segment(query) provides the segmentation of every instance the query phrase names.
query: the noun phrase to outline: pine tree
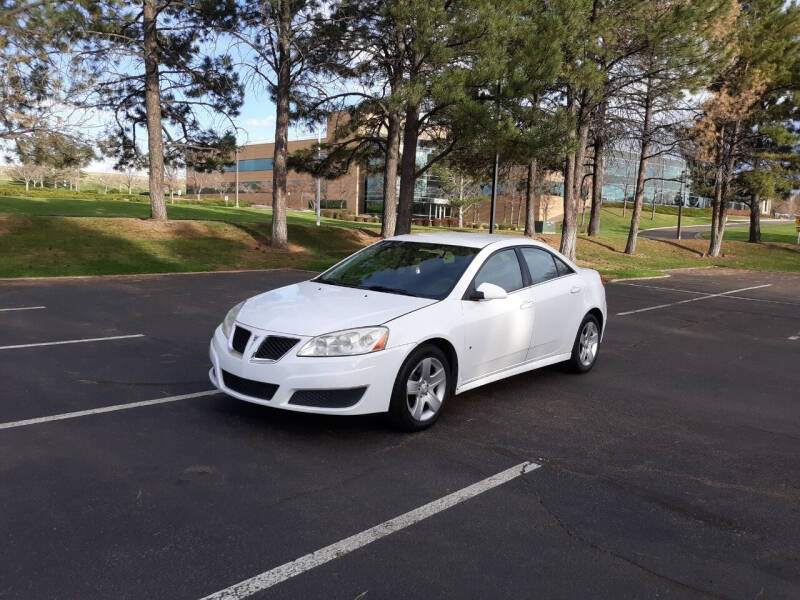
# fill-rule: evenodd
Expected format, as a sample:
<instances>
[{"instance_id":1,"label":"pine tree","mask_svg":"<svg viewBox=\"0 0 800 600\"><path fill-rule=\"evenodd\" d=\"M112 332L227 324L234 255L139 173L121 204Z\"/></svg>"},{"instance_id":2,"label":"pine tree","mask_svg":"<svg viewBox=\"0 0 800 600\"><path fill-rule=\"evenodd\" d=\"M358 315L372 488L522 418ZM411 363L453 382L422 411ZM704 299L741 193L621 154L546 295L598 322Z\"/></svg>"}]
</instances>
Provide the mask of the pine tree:
<instances>
[{"instance_id":1,"label":"pine tree","mask_svg":"<svg viewBox=\"0 0 800 600\"><path fill-rule=\"evenodd\" d=\"M104 74L96 84L87 104L113 114L113 123L105 147L117 160L117 168L138 164L145 155L148 162L151 218L162 221L167 219L163 182L165 162L179 165L189 155L197 156L207 152L212 161L233 152L234 138L230 130L219 132L202 126L203 117L235 116L243 100L243 92L229 55L212 53L215 19L220 17L218 8L211 9L203 1L175 3L168 0L142 0L138 7L109 0L97 3L91 12L80 54L83 61ZM141 129L146 133L146 152L140 144Z\"/></svg>"},{"instance_id":2,"label":"pine tree","mask_svg":"<svg viewBox=\"0 0 800 600\"><path fill-rule=\"evenodd\" d=\"M70 58L71 43L81 30L86 18L87 11L93 8L95 0L76 0L72 2L43 2L35 0L0 0L0 99L0 140L12 140L32 134L45 132L68 133L77 140L86 117L74 111L80 98L92 84L94 74L83 69ZM70 119L60 118L68 112Z\"/></svg>"},{"instance_id":3,"label":"pine tree","mask_svg":"<svg viewBox=\"0 0 800 600\"><path fill-rule=\"evenodd\" d=\"M276 248L288 249L288 235L286 219L287 205L287 177L289 168L288 135L291 120L296 117L300 99L321 90L325 85L315 80L315 57L320 56L322 41L316 34L321 23L327 16L326 9L336 9L317 0L243 0L237 4L235 16L227 22L226 32L241 49L244 60L243 66L254 85L263 86L275 103L276 111L273 164L272 195L272 228L271 245Z\"/></svg>"},{"instance_id":4,"label":"pine tree","mask_svg":"<svg viewBox=\"0 0 800 600\"><path fill-rule=\"evenodd\" d=\"M676 143L671 133L685 118L680 110L683 97L699 88L712 74L721 51L719 42L725 38L729 30L728 25L737 6L728 0L698 0L687 4L678 4L668 1L651 3L648 11L641 13L636 32L643 40L641 50L629 62L638 82L632 85L629 96L635 107L634 111L640 139L638 164L630 229L625 249L626 254L635 253L643 202L648 163L650 159L674 148Z\"/></svg>"},{"instance_id":5,"label":"pine tree","mask_svg":"<svg viewBox=\"0 0 800 600\"><path fill-rule=\"evenodd\" d=\"M694 132L702 159L712 162L714 174L714 193L712 203L712 226L708 254L717 257L721 249L727 217L728 203L734 191L734 179L742 162L748 160L747 146L762 123L770 125L769 111L763 111L764 107L790 99L793 104L798 82L798 36L800 32L800 8L794 4L788 5L780 0L754 0L743 5L735 20L732 34L728 39L730 58L725 68L720 71L710 86L713 96L704 105L704 113L697 123Z\"/></svg>"}]
</instances>

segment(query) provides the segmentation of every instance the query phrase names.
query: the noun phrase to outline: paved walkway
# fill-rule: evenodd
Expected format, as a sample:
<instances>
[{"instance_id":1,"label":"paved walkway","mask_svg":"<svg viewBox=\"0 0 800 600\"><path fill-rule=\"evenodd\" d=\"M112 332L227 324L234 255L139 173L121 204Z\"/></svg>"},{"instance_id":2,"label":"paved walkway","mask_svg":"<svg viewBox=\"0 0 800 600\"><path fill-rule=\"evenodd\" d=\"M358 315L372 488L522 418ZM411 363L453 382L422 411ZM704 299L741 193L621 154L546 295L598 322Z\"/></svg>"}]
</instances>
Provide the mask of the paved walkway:
<instances>
[{"instance_id":1,"label":"paved walkway","mask_svg":"<svg viewBox=\"0 0 800 600\"><path fill-rule=\"evenodd\" d=\"M676 239L676 233L677 227L666 227L664 228L657 228L640 231L640 236L655 239ZM702 238L702 234L711 230L711 224L705 225L686 225L681 228L681 237L684 239L698 239ZM794 220L778 219L761 219L761 226L766 227L788 223L792 223ZM749 221L731 221L729 220L725 228L749 228Z\"/></svg>"}]
</instances>

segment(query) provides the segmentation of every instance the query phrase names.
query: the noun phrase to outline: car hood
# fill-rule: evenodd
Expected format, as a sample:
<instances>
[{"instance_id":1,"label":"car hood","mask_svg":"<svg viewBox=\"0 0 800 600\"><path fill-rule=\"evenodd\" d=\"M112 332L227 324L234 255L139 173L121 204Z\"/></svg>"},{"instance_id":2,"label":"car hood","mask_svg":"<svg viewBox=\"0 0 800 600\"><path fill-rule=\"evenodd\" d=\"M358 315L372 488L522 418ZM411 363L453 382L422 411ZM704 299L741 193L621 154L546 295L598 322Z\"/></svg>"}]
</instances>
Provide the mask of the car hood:
<instances>
[{"instance_id":1,"label":"car hood","mask_svg":"<svg viewBox=\"0 0 800 600\"><path fill-rule=\"evenodd\" d=\"M417 309L433 304L436 300L337 286L310 281L306 281L272 290L249 299L244 304L236 320L240 323L264 330L304 336L316 336L335 331L356 327L377 325Z\"/></svg>"}]
</instances>

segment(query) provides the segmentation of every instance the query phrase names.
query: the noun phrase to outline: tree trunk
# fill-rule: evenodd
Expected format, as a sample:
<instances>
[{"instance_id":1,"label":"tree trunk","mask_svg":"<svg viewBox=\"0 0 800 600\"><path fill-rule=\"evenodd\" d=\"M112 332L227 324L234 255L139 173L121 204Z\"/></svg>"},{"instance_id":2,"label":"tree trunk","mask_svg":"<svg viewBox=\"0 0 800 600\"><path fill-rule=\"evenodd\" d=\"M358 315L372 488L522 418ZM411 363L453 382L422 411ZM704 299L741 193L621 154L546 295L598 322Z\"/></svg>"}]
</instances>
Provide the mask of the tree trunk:
<instances>
[{"instance_id":1,"label":"tree trunk","mask_svg":"<svg viewBox=\"0 0 800 600\"><path fill-rule=\"evenodd\" d=\"M634 195L634 203L632 211L631 223L625 250L625 254L634 254L636 249L641 214L643 206L645 179L648 159L650 133L650 123L652 115L652 103L650 95L651 91L649 80L644 105L644 115L642 127L642 142L635 188Z\"/></svg>"},{"instance_id":2,"label":"tree trunk","mask_svg":"<svg viewBox=\"0 0 800 600\"><path fill-rule=\"evenodd\" d=\"M383 201L383 218L381 230L381 237L390 237L395 234L397 215L397 176L399 157L401 118L400 114L393 112L388 116L388 126L384 170Z\"/></svg>"},{"instance_id":3,"label":"tree trunk","mask_svg":"<svg viewBox=\"0 0 800 600\"><path fill-rule=\"evenodd\" d=\"M735 165L737 145L737 140L740 128L740 121L737 120L734 125L724 162L720 161L720 167L716 174L714 207L712 213L712 229L708 255L714 257L719 256L723 239L727 216L727 201L731 179ZM725 127L721 132L721 149L725 149Z\"/></svg>"},{"instance_id":4,"label":"tree trunk","mask_svg":"<svg viewBox=\"0 0 800 600\"><path fill-rule=\"evenodd\" d=\"M580 205L582 197L583 179L585 168L584 164L586 156L586 150L590 126L587 112L585 106L586 96L586 92L584 91L581 98L574 110L577 112L577 122L576 127L578 142L575 153L574 177L573 181L574 195L576 199L576 205Z\"/></svg>"},{"instance_id":5,"label":"tree trunk","mask_svg":"<svg viewBox=\"0 0 800 600\"><path fill-rule=\"evenodd\" d=\"M292 13L289 0L278 0L279 15L278 24L278 65L276 99L276 125L274 149L273 170L272 231L271 247L283 249L288 248L288 238L286 217L287 207L287 168L290 80L290 65Z\"/></svg>"},{"instance_id":6,"label":"tree trunk","mask_svg":"<svg viewBox=\"0 0 800 600\"><path fill-rule=\"evenodd\" d=\"M143 48L145 71L145 106L148 137L149 165L149 190L151 209L151 218L158 221L167 221L166 205L163 194L163 144L162 119L159 73L159 54L157 34L157 16L155 8L155 0L143 0Z\"/></svg>"},{"instance_id":7,"label":"tree trunk","mask_svg":"<svg viewBox=\"0 0 800 600\"><path fill-rule=\"evenodd\" d=\"M760 212L760 196L757 192L751 195L750 208L749 242L754 243L761 243Z\"/></svg>"},{"instance_id":8,"label":"tree trunk","mask_svg":"<svg viewBox=\"0 0 800 600\"><path fill-rule=\"evenodd\" d=\"M524 235L532 238L535 234L536 206L536 198L535 189L538 165L536 160L532 160L528 165L526 183L526 213Z\"/></svg>"},{"instance_id":9,"label":"tree trunk","mask_svg":"<svg viewBox=\"0 0 800 600\"><path fill-rule=\"evenodd\" d=\"M398 216L395 233L399 235L410 233L415 184L416 180L416 154L418 142L419 126L418 105L409 105L407 109L403 137L403 150L401 162L401 174Z\"/></svg>"},{"instance_id":10,"label":"tree trunk","mask_svg":"<svg viewBox=\"0 0 800 600\"><path fill-rule=\"evenodd\" d=\"M566 154L564 169L563 215L562 230L559 251L571 260L575 260L577 230L577 210L574 191L574 180L576 157L576 153L573 148ZM568 111L574 114L575 108L574 93L568 89ZM575 140L576 132L574 128L570 128L567 141L570 147Z\"/></svg>"},{"instance_id":11,"label":"tree trunk","mask_svg":"<svg viewBox=\"0 0 800 600\"><path fill-rule=\"evenodd\" d=\"M589 237L595 237L599 235L600 231L600 211L602 204L602 193L604 173L604 167L603 162L604 158L605 142L601 134L595 135L594 146L594 160L592 180L592 188L591 211L588 232Z\"/></svg>"}]
</instances>

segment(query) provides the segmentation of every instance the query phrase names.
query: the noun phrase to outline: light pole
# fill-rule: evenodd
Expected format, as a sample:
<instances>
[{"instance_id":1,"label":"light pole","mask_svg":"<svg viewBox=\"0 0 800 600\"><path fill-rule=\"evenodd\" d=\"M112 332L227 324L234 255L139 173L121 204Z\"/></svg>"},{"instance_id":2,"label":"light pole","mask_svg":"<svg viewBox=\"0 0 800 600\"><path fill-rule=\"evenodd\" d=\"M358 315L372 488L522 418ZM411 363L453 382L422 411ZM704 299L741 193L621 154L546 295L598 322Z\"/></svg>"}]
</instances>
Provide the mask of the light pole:
<instances>
[{"instance_id":1,"label":"light pole","mask_svg":"<svg viewBox=\"0 0 800 600\"><path fill-rule=\"evenodd\" d=\"M493 173L490 204L490 234L494 233L495 227L495 213L497 197L499 162L499 152L496 150L494 158Z\"/></svg>"},{"instance_id":2,"label":"light pole","mask_svg":"<svg viewBox=\"0 0 800 600\"><path fill-rule=\"evenodd\" d=\"M237 143L235 151L235 160L236 164L235 175L235 206L238 210L239 206L239 149Z\"/></svg>"},{"instance_id":3,"label":"light pole","mask_svg":"<svg viewBox=\"0 0 800 600\"><path fill-rule=\"evenodd\" d=\"M490 234L493 234L495 229L495 217L498 187L499 157L499 148L496 146L494 158L492 184L490 204ZM498 123L500 119L500 102L501 84L498 80L497 89L496 107Z\"/></svg>"},{"instance_id":4,"label":"light pole","mask_svg":"<svg viewBox=\"0 0 800 600\"><path fill-rule=\"evenodd\" d=\"M686 172L684 168L681 173L681 181L679 199L677 231L676 239L681 241L681 224L682 218L683 198L683 194L685 178Z\"/></svg>"},{"instance_id":5,"label":"light pole","mask_svg":"<svg viewBox=\"0 0 800 600\"><path fill-rule=\"evenodd\" d=\"M316 226L319 227L321 223L321 180L319 176L317 176L316 181ZM318 138L317 157L319 162L321 155L321 151L320 147L321 143L321 131L318 126Z\"/></svg>"}]
</instances>

